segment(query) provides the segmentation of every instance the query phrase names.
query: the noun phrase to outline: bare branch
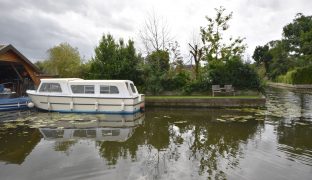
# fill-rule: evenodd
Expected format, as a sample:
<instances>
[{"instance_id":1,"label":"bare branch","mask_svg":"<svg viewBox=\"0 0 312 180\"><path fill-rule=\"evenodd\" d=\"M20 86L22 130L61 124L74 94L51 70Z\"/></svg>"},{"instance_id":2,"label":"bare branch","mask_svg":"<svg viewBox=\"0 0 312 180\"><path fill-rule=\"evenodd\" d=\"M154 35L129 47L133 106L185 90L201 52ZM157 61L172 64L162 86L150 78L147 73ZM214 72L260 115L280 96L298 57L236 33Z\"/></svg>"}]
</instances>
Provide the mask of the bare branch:
<instances>
[{"instance_id":1,"label":"bare branch","mask_svg":"<svg viewBox=\"0 0 312 180\"><path fill-rule=\"evenodd\" d=\"M140 38L144 46L147 53L148 54L149 54L153 51L166 50L168 50L168 45L171 40L170 35L167 24L161 19L161 20L157 17L155 13L153 13L149 15L145 21L144 27L143 28L140 32Z\"/></svg>"}]
</instances>

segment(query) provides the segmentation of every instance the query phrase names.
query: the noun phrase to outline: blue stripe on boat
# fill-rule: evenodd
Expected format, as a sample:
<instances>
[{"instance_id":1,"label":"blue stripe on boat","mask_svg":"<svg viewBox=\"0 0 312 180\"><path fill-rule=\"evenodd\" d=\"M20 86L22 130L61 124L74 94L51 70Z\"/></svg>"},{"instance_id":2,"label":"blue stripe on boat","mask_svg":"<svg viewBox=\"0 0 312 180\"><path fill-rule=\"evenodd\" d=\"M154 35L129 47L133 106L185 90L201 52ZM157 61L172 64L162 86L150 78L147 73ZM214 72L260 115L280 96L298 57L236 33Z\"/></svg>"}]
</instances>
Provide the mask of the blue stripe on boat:
<instances>
[{"instance_id":1,"label":"blue stripe on boat","mask_svg":"<svg viewBox=\"0 0 312 180\"><path fill-rule=\"evenodd\" d=\"M54 112L67 113L78 113L93 114L134 114L140 112L140 109L133 111L83 111L71 110L73 111L65 110L50 110L50 112ZM47 111L49 110L41 109L39 110Z\"/></svg>"}]
</instances>

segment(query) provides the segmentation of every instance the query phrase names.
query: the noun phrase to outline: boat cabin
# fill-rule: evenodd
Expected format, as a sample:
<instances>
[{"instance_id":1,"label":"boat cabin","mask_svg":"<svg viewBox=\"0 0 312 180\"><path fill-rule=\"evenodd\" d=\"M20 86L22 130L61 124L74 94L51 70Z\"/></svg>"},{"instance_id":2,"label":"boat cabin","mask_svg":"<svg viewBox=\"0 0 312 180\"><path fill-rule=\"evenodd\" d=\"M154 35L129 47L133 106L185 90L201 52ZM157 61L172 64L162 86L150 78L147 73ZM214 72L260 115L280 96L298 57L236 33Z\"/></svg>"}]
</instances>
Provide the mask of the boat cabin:
<instances>
[{"instance_id":1,"label":"boat cabin","mask_svg":"<svg viewBox=\"0 0 312 180\"><path fill-rule=\"evenodd\" d=\"M133 82L129 80L85 80L78 78L59 78L57 79L41 79L41 82L37 91L38 94L52 95L71 96L99 97L135 97L139 96L137 89Z\"/></svg>"}]
</instances>

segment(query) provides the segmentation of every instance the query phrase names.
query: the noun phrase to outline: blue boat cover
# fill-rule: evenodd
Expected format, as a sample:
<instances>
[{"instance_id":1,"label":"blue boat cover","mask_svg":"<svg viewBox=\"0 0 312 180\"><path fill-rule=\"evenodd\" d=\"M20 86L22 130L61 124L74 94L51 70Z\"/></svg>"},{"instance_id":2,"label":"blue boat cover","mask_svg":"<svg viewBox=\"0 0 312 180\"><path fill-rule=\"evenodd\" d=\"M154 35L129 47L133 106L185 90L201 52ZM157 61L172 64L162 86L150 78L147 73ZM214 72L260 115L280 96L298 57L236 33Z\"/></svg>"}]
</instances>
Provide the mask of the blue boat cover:
<instances>
[{"instance_id":1,"label":"blue boat cover","mask_svg":"<svg viewBox=\"0 0 312 180\"><path fill-rule=\"evenodd\" d=\"M14 104L21 103L29 102L31 101L29 97L21 97L19 98L6 98L0 99L0 105Z\"/></svg>"}]
</instances>

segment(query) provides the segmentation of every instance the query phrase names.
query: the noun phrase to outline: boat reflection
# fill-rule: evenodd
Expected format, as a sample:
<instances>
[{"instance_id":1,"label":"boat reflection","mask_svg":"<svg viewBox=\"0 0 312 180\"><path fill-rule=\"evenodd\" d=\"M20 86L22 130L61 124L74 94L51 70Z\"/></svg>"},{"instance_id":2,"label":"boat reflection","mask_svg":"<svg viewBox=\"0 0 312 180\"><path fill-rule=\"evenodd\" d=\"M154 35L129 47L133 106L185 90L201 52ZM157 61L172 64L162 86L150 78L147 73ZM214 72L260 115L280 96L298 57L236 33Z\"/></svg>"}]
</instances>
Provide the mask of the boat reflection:
<instances>
[{"instance_id":1,"label":"boat reflection","mask_svg":"<svg viewBox=\"0 0 312 180\"><path fill-rule=\"evenodd\" d=\"M124 142L132 136L136 128L143 123L144 119L144 114L140 113L135 114L127 115L105 115L105 119L98 119L94 120L90 119L70 120L59 120L50 124L45 127L38 128L45 140L64 141L83 139L92 139L96 141L107 141Z\"/></svg>"}]
</instances>

